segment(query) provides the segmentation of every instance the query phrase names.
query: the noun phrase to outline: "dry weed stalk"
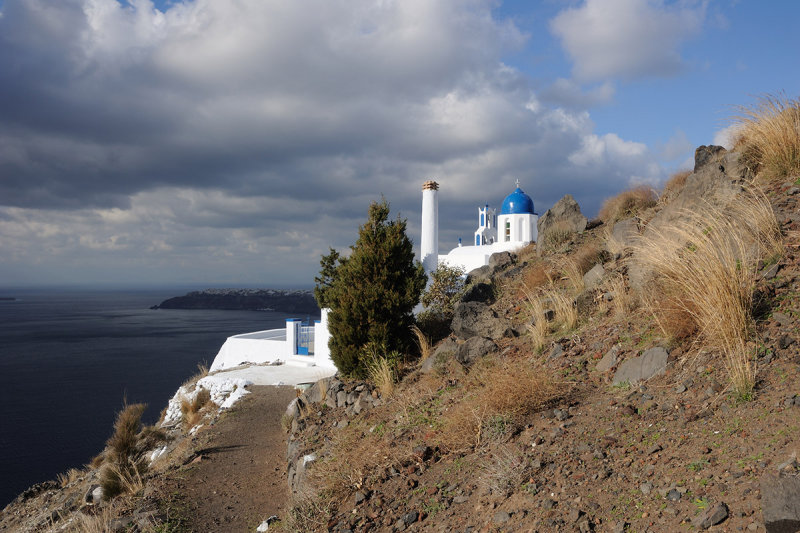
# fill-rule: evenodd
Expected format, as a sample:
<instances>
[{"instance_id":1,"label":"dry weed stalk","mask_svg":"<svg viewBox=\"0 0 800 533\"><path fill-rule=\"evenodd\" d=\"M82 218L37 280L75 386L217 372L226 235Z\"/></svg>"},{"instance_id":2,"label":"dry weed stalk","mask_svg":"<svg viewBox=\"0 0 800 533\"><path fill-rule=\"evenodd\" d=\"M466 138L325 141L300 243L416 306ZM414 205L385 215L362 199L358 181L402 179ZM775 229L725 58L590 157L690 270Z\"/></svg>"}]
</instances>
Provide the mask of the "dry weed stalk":
<instances>
[{"instance_id":1,"label":"dry weed stalk","mask_svg":"<svg viewBox=\"0 0 800 533\"><path fill-rule=\"evenodd\" d=\"M651 232L651 236L642 239L638 247L638 255L644 264L651 268L675 305L694 320L707 347L724 354L732 388L742 398L750 397L755 383L755 369L751 363L747 343L752 331L752 300L756 279L756 267L760 259L777 255L782 249L781 235L769 202L763 194L754 189L747 189L739 196L734 204L725 211L709 205L697 211L687 212L682 220L662 232Z\"/></svg>"},{"instance_id":2,"label":"dry weed stalk","mask_svg":"<svg viewBox=\"0 0 800 533\"><path fill-rule=\"evenodd\" d=\"M497 448L492 456L481 463L479 483L490 490L492 494L506 497L521 485L527 475L528 462L522 454L512 446L504 445Z\"/></svg>"},{"instance_id":3,"label":"dry weed stalk","mask_svg":"<svg viewBox=\"0 0 800 533\"><path fill-rule=\"evenodd\" d=\"M432 355L432 348L430 340L420 329L417 325L412 325L411 330L415 337L416 344L419 347L421 360L424 361Z\"/></svg>"},{"instance_id":4,"label":"dry weed stalk","mask_svg":"<svg viewBox=\"0 0 800 533\"><path fill-rule=\"evenodd\" d=\"M780 179L800 173L800 98L791 99L782 94L761 96L753 106L743 106L739 108L740 115L733 119L739 126L739 136L735 147L742 150L753 171L760 172L766 179Z\"/></svg>"},{"instance_id":5,"label":"dry weed stalk","mask_svg":"<svg viewBox=\"0 0 800 533\"><path fill-rule=\"evenodd\" d=\"M634 309L634 301L628 289L624 276L620 273L607 279L605 286L608 292L612 294L613 298L611 303L615 316L624 316Z\"/></svg>"},{"instance_id":6,"label":"dry weed stalk","mask_svg":"<svg viewBox=\"0 0 800 533\"><path fill-rule=\"evenodd\" d=\"M563 274L563 278L567 281L572 293L577 295L585 289L583 275L585 274L579 261L579 260L573 257L566 257L561 263L561 270Z\"/></svg>"}]
</instances>

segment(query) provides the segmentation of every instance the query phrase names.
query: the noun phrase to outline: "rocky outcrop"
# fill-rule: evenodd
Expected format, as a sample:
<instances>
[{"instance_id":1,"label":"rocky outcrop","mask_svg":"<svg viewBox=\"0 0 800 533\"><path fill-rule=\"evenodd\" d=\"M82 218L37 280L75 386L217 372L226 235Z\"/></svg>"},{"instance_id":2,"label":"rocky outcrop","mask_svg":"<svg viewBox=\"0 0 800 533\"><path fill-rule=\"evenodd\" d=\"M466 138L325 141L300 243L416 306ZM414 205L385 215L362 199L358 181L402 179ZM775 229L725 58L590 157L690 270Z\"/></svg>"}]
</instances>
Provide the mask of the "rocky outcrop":
<instances>
[{"instance_id":1,"label":"rocky outcrop","mask_svg":"<svg viewBox=\"0 0 800 533\"><path fill-rule=\"evenodd\" d=\"M460 302L455 306L452 324L452 331L459 338L465 340L475 336L493 339L498 339L510 335L510 326L505 320L498 317L497 313L483 302Z\"/></svg>"},{"instance_id":2,"label":"rocky outcrop","mask_svg":"<svg viewBox=\"0 0 800 533\"><path fill-rule=\"evenodd\" d=\"M291 313L318 315L320 311L312 291L308 290L241 289L206 289L208 290L190 292L183 296L170 298L150 308L154 309L207 309L230 310L267 310Z\"/></svg>"},{"instance_id":3,"label":"rocky outcrop","mask_svg":"<svg viewBox=\"0 0 800 533\"><path fill-rule=\"evenodd\" d=\"M548 231L557 226L562 227L576 233L582 233L586 228L588 221L586 217L581 213L580 207L571 195L567 194L562 198L539 218L537 226L538 230L538 234L540 238L547 234Z\"/></svg>"},{"instance_id":4,"label":"rocky outcrop","mask_svg":"<svg viewBox=\"0 0 800 533\"><path fill-rule=\"evenodd\" d=\"M695 211L706 205L717 207L723 207L730 204L742 190L742 186L753 177L751 172L740 160L741 155L737 152L730 152L719 146L701 146L696 149L694 172L687 177L684 187L677 196L650 220L643 234L644 238L653 237L668 231L670 226L690 212ZM634 253L628 272L631 286L636 289L642 288L651 277L651 271L643 266Z\"/></svg>"}]
</instances>

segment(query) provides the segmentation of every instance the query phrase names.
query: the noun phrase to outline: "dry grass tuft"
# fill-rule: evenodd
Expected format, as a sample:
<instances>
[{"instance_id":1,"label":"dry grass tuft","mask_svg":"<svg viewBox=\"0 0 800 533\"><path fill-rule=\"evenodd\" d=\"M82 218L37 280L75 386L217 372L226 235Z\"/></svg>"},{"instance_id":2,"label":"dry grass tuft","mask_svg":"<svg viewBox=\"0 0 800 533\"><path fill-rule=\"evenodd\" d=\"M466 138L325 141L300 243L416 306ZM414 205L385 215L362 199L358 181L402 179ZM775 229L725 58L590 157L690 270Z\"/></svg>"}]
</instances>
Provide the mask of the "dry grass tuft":
<instances>
[{"instance_id":1,"label":"dry grass tuft","mask_svg":"<svg viewBox=\"0 0 800 533\"><path fill-rule=\"evenodd\" d=\"M447 450L454 452L479 446L485 442L502 436L522 424L526 417L550 405L565 394L565 386L554 381L544 369L527 359L509 359L504 361L494 360L484 361L482 366L474 370L470 375L469 395L457 402L455 406L443 414L443 425L438 442Z\"/></svg>"},{"instance_id":2,"label":"dry grass tuft","mask_svg":"<svg viewBox=\"0 0 800 533\"><path fill-rule=\"evenodd\" d=\"M634 300L627 286L624 276L622 274L618 274L609 278L604 284L605 290L611 294L613 298L611 302L611 306L615 316L625 316L634 309Z\"/></svg>"},{"instance_id":3,"label":"dry grass tuft","mask_svg":"<svg viewBox=\"0 0 800 533\"><path fill-rule=\"evenodd\" d=\"M548 228L544 234L539 236L539 240L544 250L554 250L563 244L571 240L574 232L571 226L566 222L562 221L558 221Z\"/></svg>"},{"instance_id":4,"label":"dry grass tuft","mask_svg":"<svg viewBox=\"0 0 800 533\"><path fill-rule=\"evenodd\" d=\"M480 467L480 475L479 482L496 496L507 497L526 480L529 466L529 460L511 445L503 445L498 447L490 457L483 461Z\"/></svg>"},{"instance_id":5,"label":"dry grass tuft","mask_svg":"<svg viewBox=\"0 0 800 533\"><path fill-rule=\"evenodd\" d=\"M423 361L430 357L433 352L430 340L424 333L417 325L412 325L411 330L415 337L415 341L420 351L420 359Z\"/></svg>"},{"instance_id":6,"label":"dry grass tuft","mask_svg":"<svg viewBox=\"0 0 800 533\"><path fill-rule=\"evenodd\" d=\"M57 480L61 487L64 488L78 480L83 476L85 472L81 470L74 468L70 468L66 473L58 473Z\"/></svg>"},{"instance_id":7,"label":"dry grass tuft","mask_svg":"<svg viewBox=\"0 0 800 533\"><path fill-rule=\"evenodd\" d=\"M659 204L664 205L674 200L683 189L685 185L687 178L692 174L692 170L683 170L675 173L668 179L664 186L661 194L658 200Z\"/></svg>"},{"instance_id":8,"label":"dry grass tuft","mask_svg":"<svg viewBox=\"0 0 800 533\"><path fill-rule=\"evenodd\" d=\"M800 173L800 98L791 99L782 94L761 96L753 106L743 106L739 108L740 115L734 118L734 122L740 126L739 135L735 147L743 152L745 160L752 170L767 179L780 179Z\"/></svg>"},{"instance_id":9,"label":"dry grass tuft","mask_svg":"<svg viewBox=\"0 0 800 533\"><path fill-rule=\"evenodd\" d=\"M654 190L646 186L641 186L622 192L616 196L605 200L599 212L598 216L605 224L612 224L617 221L636 216L644 210L656 205L657 201L657 196Z\"/></svg>"},{"instance_id":10,"label":"dry grass tuft","mask_svg":"<svg viewBox=\"0 0 800 533\"><path fill-rule=\"evenodd\" d=\"M368 367L368 373L370 381L378 388L382 396L388 398L395 392L397 378L396 365L386 357L374 357Z\"/></svg>"},{"instance_id":11,"label":"dry grass tuft","mask_svg":"<svg viewBox=\"0 0 800 533\"><path fill-rule=\"evenodd\" d=\"M728 210L724 211L709 205L697 211L685 213L685 217L667 230L642 239L638 247L638 254L644 264L652 268L663 291L669 297L662 308L667 316L676 309L693 321L701 335L707 349L723 353L733 390L741 398L750 398L755 382L755 368L751 363L747 343L753 330L752 308L758 261L766 257L774 257L782 252L782 238L768 199L758 191L749 188L741 194ZM665 314L657 311L661 306L651 300L649 304L663 328Z\"/></svg>"},{"instance_id":12,"label":"dry grass tuft","mask_svg":"<svg viewBox=\"0 0 800 533\"><path fill-rule=\"evenodd\" d=\"M143 475L147 469L147 463L145 453L167 438L163 432L151 426L142 428L141 418L146 406L142 404L126 405L118 415L114 425L114 432L107 442L103 455L103 459L100 474L100 483L103 489L104 499L109 500L124 492L136 492L141 489Z\"/></svg>"},{"instance_id":13,"label":"dry grass tuft","mask_svg":"<svg viewBox=\"0 0 800 533\"><path fill-rule=\"evenodd\" d=\"M305 533L311 531L317 531L326 530L328 522L331 516L331 503L319 497L309 494L304 494L293 497L286 518L281 524L281 530L290 533Z\"/></svg>"},{"instance_id":14,"label":"dry grass tuft","mask_svg":"<svg viewBox=\"0 0 800 533\"><path fill-rule=\"evenodd\" d=\"M202 409L211 402L210 390L198 386L194 398L190 399L184 398L181 402L182 421L185 428L191 428L199 423L203 416Z\"/></svg>"}]
</instances>

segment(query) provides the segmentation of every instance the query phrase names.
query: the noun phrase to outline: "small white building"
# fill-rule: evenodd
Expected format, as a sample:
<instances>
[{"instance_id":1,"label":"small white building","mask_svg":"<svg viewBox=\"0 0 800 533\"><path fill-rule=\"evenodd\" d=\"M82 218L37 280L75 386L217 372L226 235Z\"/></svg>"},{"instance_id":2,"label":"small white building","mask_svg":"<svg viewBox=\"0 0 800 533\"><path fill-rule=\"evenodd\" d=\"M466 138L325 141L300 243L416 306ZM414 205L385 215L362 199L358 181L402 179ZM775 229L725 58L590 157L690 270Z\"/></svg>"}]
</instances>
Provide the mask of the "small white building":
<instances>
[{"instance_id":1,"label":"small white building","mask_svg":"<svg viewBox=\"0 0 800 533\"><path fill-rule=\"evenodd\" d=\"M423 184L422 219L422 228L420 244L420 257L427 274L435 270L438 264L445 263L452 266L461 266L467 272L487 264L490 256L497 252L518 250L537 240L537 232L538 216L535 212L533 200L517 185L516 189L503 200L499 214L487 205L478 208L478 227L474 234L473 245L463 246L459 238L459 245L446 254L440 255L438 249L438 195L439 185L434 181L428 181Z\"/></svg>"},{"instance_id":2,"label":"small white building","mask_svg":"<svg viewBox=\"0 0 800 533\"><path fill-rule=\"evenodd\" d=\"M213 372L228 369L246 364L274 364L280 362L285 364L336 369L330 355L329 344L330 334L328 330L328 309L321 309L321 320L315 321L313 325L304 325L300 319L286 319L286 328L246 333L228 337L216 356L209 370Z\"/></svg>"}]
</instances>

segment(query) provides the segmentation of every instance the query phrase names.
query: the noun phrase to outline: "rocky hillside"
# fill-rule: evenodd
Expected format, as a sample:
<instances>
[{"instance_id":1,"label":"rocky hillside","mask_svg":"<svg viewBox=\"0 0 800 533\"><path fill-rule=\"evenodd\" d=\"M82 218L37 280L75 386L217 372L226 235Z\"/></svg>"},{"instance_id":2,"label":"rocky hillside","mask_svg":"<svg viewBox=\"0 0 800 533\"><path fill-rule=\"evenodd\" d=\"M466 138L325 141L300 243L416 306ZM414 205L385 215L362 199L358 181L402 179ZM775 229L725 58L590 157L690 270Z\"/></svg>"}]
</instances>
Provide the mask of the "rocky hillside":
<instances>
[{"instance_id":1,"label":"rocky hillside","mask_svg":"<svg viewBox=\"0 0 800 533\"><path fill-rule=\"evenodd\" d=\"M291 424L288 449L290 486L296 503L282 525L291 531L693 531L800 531L800 464L796 460L800 435L800 254L800 178L772 180L753 188L753 176L737 154L715 146L698 148L694 171L675 178L660 197L649 191L629 191L610 201L603 220L587 221L571 197L565 197L541 220L539 249L493 256L488 266L468 274L469 288L455 307L451 335L433 348L424 360L405 368L403 380L391 394L334 378L318 383L286 412ZM739 307L747 314L739 329L730 326ZM730 270L713 268L735 252ZM693 269L700 269L697 287L689 287Z\"/></svg>"},{"instance_id":2,"label":"rocky hillside","mask_svg":"<svg viewBox=\"0 0 800 533\"><path fill-rule=\"evenodd\" d=\"M261 530L304 532L429 531L530 531L667 532L688 530L793 532L800 529L800 385L800 176L765 179L752 175L749 157L717 147L699 147L694 171L674 176L659 195L648 189L629 190L608 201L597 220L587 220L568 194L541 218L539 246L493 256L489 265L468 274L468 285L455 304L448 336L398 368L399 382L374 384L336 377L319 381L289 405L283 420L288 442L275 478L286 475L291 502L275 520L265 508ZM238 386L209 391L196 378L180 389L157 428L140 428L122 414L108 446L93 464L28 490L0 513L0 531L192 531L245 523L250 531L259 523L232 510L241 499L254 506L252 480L237 481L233 462L262 464L264 457L225 453L227 440L214 440L222 406ZM229 416L243 421L234 432L253 425L246 413ZM120 489L122 494L108 502L106 489ZM115 472L123 472L122 483L113 484ZM222 502L218 517L208 510Z\"/></svg>"}]
</instances>

